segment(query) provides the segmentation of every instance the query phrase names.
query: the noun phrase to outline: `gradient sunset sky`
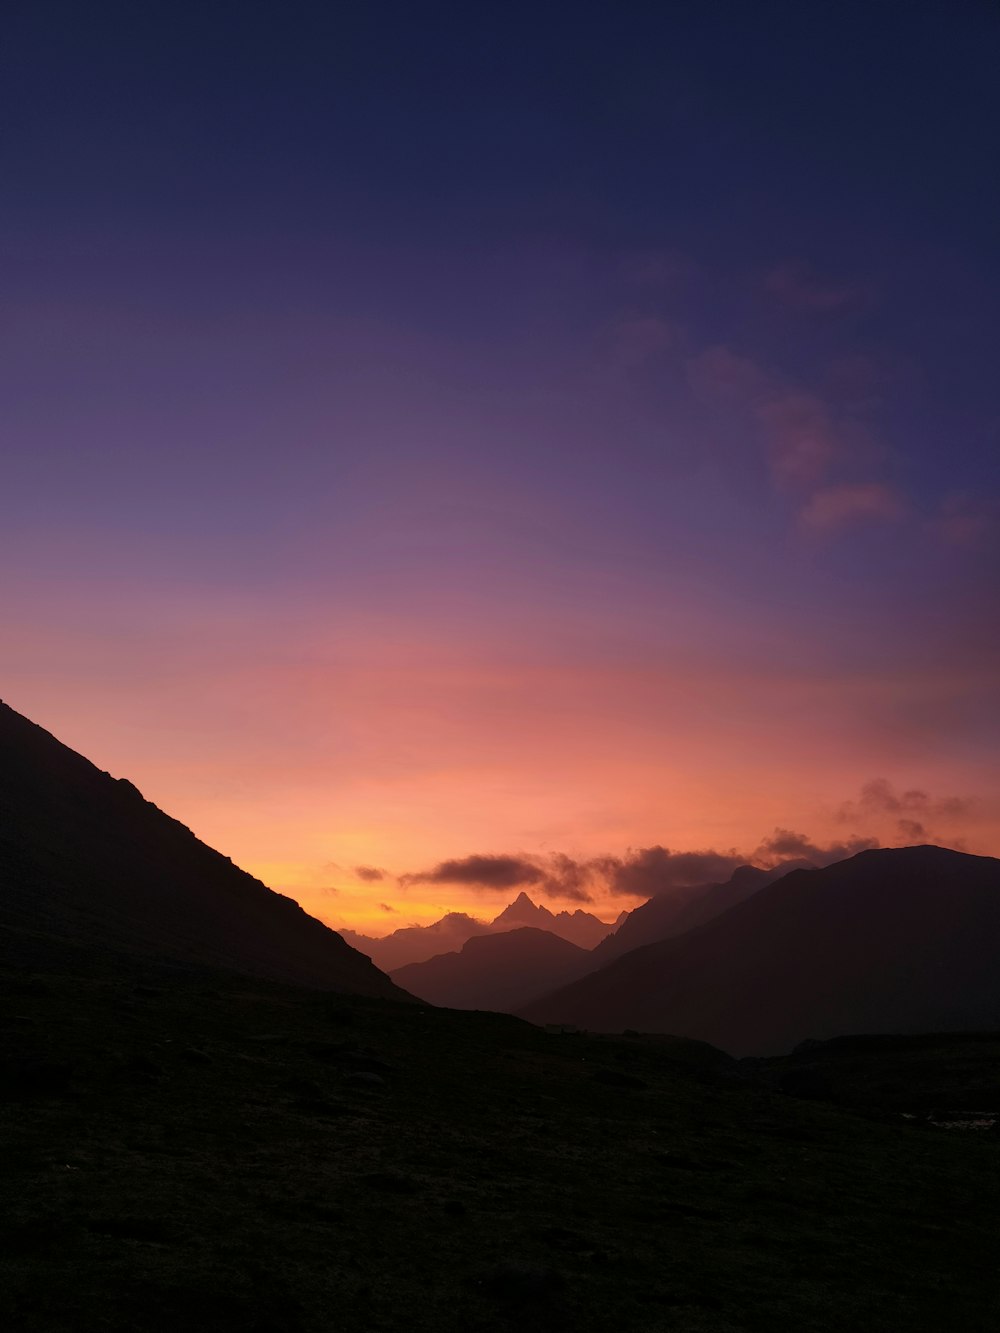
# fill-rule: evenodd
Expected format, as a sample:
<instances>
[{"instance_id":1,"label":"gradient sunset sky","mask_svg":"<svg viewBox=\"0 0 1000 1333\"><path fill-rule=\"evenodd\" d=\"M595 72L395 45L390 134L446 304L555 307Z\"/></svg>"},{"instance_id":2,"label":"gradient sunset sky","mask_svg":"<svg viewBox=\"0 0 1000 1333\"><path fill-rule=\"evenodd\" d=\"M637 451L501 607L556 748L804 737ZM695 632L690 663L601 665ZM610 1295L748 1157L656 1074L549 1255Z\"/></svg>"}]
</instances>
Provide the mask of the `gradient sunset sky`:
<instances>
[{"instance_id":1,"label":"gradient sunset sky","mask_svg":"<svg viewBox=\"0 0 1000 1333\"><path fill-rule=\"evenodd\" d=\"M0 266L4 292L0 366L0 693L6 702L141 791L227 855L329 922L379 933L458 909L491 916L522 887L555 909L583 905L610 919L652 891L737 859L931 841L1000 856L1000 92L1000 10L986 3L609 3L8 3L0 27Z\"/></svg>"}]
</instances>

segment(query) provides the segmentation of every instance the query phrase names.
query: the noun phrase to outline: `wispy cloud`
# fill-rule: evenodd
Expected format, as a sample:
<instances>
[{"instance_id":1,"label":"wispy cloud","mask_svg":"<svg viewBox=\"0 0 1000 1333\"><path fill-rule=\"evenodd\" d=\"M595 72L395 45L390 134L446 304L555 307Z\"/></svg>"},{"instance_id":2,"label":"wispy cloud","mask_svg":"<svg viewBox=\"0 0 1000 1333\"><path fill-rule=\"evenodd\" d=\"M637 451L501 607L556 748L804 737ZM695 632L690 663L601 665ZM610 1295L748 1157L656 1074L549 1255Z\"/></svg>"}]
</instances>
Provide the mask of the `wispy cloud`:
<instances>
[{"instance_id":1,"label":"wispy cloud","mask_svg":"<svg viewBox=\"0 0 1000 1333\"><path fill-rule=\"evenodd\" d=\"M732 849L672 850L659 844L630 850L624 854L576 858L560 853L543 856L517 855L476 855L442 862L431 870L399 876L400 884L457 884L482 891L536 890L547 897L579 902L593 901L595 890L623 898L647 899L656 895L682 892L705 884L726 881L738 867L749 863L771 867L785 861L805 859L820 867L878 845L878 839L856 835L822 846L804 834L778 827L750 853Z\"/></svg>"},{"instance_id":2,"label":"wispy cloud","mask_svg":"<svg viewBox=\"0 0 1000 1333\"><path fill-rule=\"evenodd\" d=\"M819 484L833 465L849 452L849 447L827 404L817 395L777 375L750 358L737 354L725 345L708 348L686 362L687 377L693 391L706 404L749 418L763 447L773 481L781 487L807 487Z\"/></svg>"},{"instance_id":3,"label":"wispy cloud","mask_svg":"<svg viewBox=\"0 0 1000 1333\"><path fill-rule=\"evenodd\" d=\"M766 435L771 472L776 482L787 487L807 487L818 483L838 460L846 454L848 448L833 422L829 408L817 395L796 389L774 387L755 403L754 412Z\"/></svg>"},{"instance_id":4,"label":"wispy cloud","mask_svg":"<svg viewBox=\"0 0 1000 1333\"><path fill-rule=\"evenodd\" d=\"M799 526L806 531L832 533L857 520L884 521L901 517L908 507L902 495L891 486L868 475L879 452L871 432L855 416L840 411L823 396L725 346L715 346L686 360L686 375L693 392L705 405L743 421L759 444L775 490L793 497L797 505Z\"/></svg>"},{"instance_id":5,"label":"wispy cloud","mask_svg":"<svg viewBox=\"0 0 1000 1333\"><path fill-rule=\"evenodd\" d=\"M607 331L611 361L617 370L627 371L641 368L683 348L686 340L685 330L678 324L655 314L624 314L612 322Z\"/></svg>"},{"instance_id":6,"label":"wispy cloud","mask_svg":"<svg viewBox=\"0 0 1000 1333\"><path fill-rule=\"evenodd\" d=\"M945 497L938 512L929 519L929 528L933 534L950 546L973 550L980 548L991 534L1000 530L1000 506L997 502L978 498L965 493L958 493Z\"/></svg>"},{"instance_id":7,"label":"wispy cloud","mask_svg":"<svg viewBox=\"0 0 1000 1333\"><path fill-rule=\"evenodd\" d=\"M871 304L873 297L870 287L860 282L835 279L818 274L812 266L802 260L790 260L775 266L764 275L762 286L765 293L783 306L794 311L817 315L831 315L859 309Z\"/></svg>"},{"instance_id":8,"label":"wispy cloud","mask_svg":"<svg viewBox=\"0 0 1000 1333\"><path fill-rule=\"evenodd\" d=\"M387 875L381 868L370 866L361 865L354 868L354 873L357 878L362 881L368 883L381 882Z\"/></svg>"},{"instance_id":9,"label":"wispy cloud","mask_svg":"<svg viewBox=\"0 0 1000 1333\"><path fill-rule=\"evenodd\" d=\"M474 854L465 857L444 860L429 870L399 875L399 883L404 886L415 884L456 884L485 890L517 888L521 886L539 884L544 877L544 873L538 864L529 858L511 855Z\"/></svg>"},{"instance_id":10,"label":"wispy cloud","mask_svg":"<svg viewBox=\"0 0 1000 1333\"><path fill-rule=\"evenodd\" d=\"M399 875L398 881L403 889L415 884L456 885L479 891L492 892L531 888L547 897L579 902L589 902L593 899L587 885L596 872L596 866L590 862L576 860L564 854L558 853L542 857L517 854L473 854L465 857L445 860L428 870Z\"/></svg>"},{"instance_id":11,"label":"wispy cloud","mask_svg":"<svg viewBox=\"0 0 1000 1333\"><path fill-rule=\"evenodd\" d=\"M933 797L925 790L914 788L899 792L886 778L876 778L864 783L858 798L843 802L835 815L839 822L852 822L865 817L887 815L905 816L911 818L962 818L974 812L977 803L974 798L957 796Z\"/></svg>"},{"instance_id":12,"label":"wispy cloud","mask_svg":"<svg viewBox=\"0 0 1000 1333\"><path fill-rule=\"evenodd\" d=\"M747 858L734 850L720 852L715 850L673 851L658 844L651 847L631 851L621 858L609 857L600 862L611 892L623 896L646 897L727 879L738 866L745 863Z\"/></svg>"},{"instance_id":13,"label":"wispy cloud","mask_svg":"<svg viewBox=\"0 0 1000 1333\"><path fill-rule=\"evenodd\" d=\"M621 276L628 285L649 291L672 290L694 278L698 272L698 266L692 257L675 250L654 248L635 251L624 256L620 262L619 269Z\"/></svg>"},{"instance_id":14,"label":"wispy cloud","mask_svg":"<svg viewBox=\"0 0 1000 1333\"><path fill-rule=\"evenodd\" d=\"M897 519L905 512L903 497L891 487L878 482L868 482L825 487L813 493L800 511L799 517L800 527L819 533L834 532L849 524L866 520L878 520L883 521Z\"/></svg>"}]
</instances>

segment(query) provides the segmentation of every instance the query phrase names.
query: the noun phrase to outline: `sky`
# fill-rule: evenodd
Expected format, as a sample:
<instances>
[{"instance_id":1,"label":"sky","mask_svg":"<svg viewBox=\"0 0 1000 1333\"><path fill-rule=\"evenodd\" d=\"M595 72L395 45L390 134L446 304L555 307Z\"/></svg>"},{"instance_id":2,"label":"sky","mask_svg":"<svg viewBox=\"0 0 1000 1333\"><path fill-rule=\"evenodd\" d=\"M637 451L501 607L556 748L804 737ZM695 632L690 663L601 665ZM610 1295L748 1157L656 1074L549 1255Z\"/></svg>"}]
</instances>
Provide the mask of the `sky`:
<instances>
[{"instance_id":1,"label":"sky","mask_svg":"<svg viewBox=\"0 0 1000 1333\"><path fill-rule=\"evenodd\" d=\"M647 895L738 864L930 840L1000 856L1000 341L1000 98L995 69L1000 13L993 4L603 3L72 3L8 0L0 25L0 693L6 702L153 799L212 845L331 924L380 933L456 909L491 917L522 887L554 909L584 907L609 920Z\"/></svg>"}]
</instances>

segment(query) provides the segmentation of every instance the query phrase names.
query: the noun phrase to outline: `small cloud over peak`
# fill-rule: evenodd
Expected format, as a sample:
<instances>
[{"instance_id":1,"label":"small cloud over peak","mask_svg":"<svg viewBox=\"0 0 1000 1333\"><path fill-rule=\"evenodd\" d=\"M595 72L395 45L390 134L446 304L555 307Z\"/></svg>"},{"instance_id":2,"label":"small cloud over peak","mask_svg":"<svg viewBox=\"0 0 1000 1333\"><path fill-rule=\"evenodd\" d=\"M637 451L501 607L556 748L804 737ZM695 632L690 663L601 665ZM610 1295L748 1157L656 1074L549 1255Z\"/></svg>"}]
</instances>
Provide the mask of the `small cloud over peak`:
<instances>
[{"instance_id":1,"label":"small cloud over peak","mask_svg":"<svg viewBox=\"0 0 1000 1333\"><path fill-rule=\"evenodd\" d=\"M613 893L625 896L645 897L727 879L746 859L734 850L726 851L706 850L679 852L657 845L628 852L624 858L605 858L604 863L609 887Z\"/></svg>"},{"instance_id":2,"label":"small cloud over peak","mask_svg":"<svg viewBox=\"0 0 1000 1333\"><path fill-rule=\"evenodd\" d=\"M928 835L925 825L920 821L913 819L898 819L896 826L898 834L909 842L918 842L926 839Z\"/></svg>"},{"instance_id":3,"label":"small cloud over peak","mask_svg":"<svg viewBox=\"0 0 1000 1333\"><path fill-rule=\"evenodd\" d=\"M853 835L842 841L823 846L814 842L806 835L787 829L776 827L771 835L763 840L753 855L753 859L773 865L789 860L806 860L817 866L825 866L879 846L878 838Z\"/></svg>"},{"instance_id":4,"label":"small cloud over peak","mask_svg":"<svg viewBox=\"0 0 1000 1333\"><path fill-rule=\"evenodd\" d=\"M957 846L961 841L955 830L955 822L975 818L978 804L975 798L955 796L936 797L921 788L898 789L885 778L875 778L862 785L858 798L842 802L835 815L837 821L866 824L870 827L892 828L896 839L908 844L946 841L949 846ZM949 827L946 834L935 833L935 826L940 822Z\"/></svg>"},{"instance_id":5,"label":"small cloud over peak","mask_svg":"<svg viewBox=\"0 0 1000 1333\"><path fill-rule=\"evenodd\" d=\"M801 527L816 533L831 533L860 520L895 520L904 513L904 504L898 493L886 485L875 482L867 482L826 487L815 492L799 513Z\"/></svg>"},{"instance_id":6,"label":"small cloud over peak","mask_svg":"<svg viewBox=\"0 0 1000 1333\"><path fill-rule=\"evenodd\" d=\"M404 887L420 883L461 885L477 891L493 892L532 887L549 898L584 903L594 901L588 885L598 872L598 862L577 860L563 853L555 853L545 856L478 854L442 861L430 870L406 874L399 877L399 884Z\"/></svg>"},{"instance_id":7,"label":"small cloud over peak","mask_svg":"<svg viewBox=\"0 0 1000 1333\"><path fill-rule=\"evenodd\" d=\"M388 914L398 914L398 909L386 902L380 902L379 905L380 910Z\"/></svg>"}]
</instances>

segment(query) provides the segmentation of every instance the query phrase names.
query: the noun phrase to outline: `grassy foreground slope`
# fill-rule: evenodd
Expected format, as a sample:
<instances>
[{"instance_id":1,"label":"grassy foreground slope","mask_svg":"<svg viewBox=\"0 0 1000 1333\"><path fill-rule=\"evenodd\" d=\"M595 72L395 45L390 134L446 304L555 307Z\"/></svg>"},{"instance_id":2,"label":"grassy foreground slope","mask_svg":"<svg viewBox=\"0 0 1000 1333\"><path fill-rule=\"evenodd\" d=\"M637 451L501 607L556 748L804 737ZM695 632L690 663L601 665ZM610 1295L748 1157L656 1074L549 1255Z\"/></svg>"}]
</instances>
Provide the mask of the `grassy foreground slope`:
<instances>
[{"instance_id":1,"label":"grassy foreground slope","mask_svg":"<svg viewBox=\"0 0 1000 1333\"><path fill-rule=\"evenodd\" d=\"M318 1333L322 1330L626 1330L730 1333L734 1330L994 1330L1000 1315L994 1240L1000 1228L1000 1145L995 1134L949 1134L883 1109L876 1118L780 1092L783 1062L741 1066L709 1047L662 1038L608 1038L551 1034L511 1017L448 1011L307 991L219 973L173 970L9 931L5 937L0 1060L3 1196L8 1202L0 1251L0 1321L18 1331L226 1329ZM850 1087L864 1087L854 1064Z\"/></svg>"}]
</instances>

